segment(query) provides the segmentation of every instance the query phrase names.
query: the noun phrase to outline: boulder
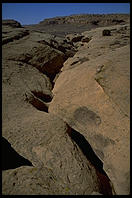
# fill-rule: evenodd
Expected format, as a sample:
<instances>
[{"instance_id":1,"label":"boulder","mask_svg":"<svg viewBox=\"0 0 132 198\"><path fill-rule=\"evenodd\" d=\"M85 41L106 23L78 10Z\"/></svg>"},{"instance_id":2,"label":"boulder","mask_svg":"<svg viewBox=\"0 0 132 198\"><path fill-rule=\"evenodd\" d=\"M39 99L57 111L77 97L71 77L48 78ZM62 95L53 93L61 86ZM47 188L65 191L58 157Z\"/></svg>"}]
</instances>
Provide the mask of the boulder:
<instances>
[{"instance_id":1,"label":"boulder","mask_svg":"<svg viewBox=\"0 0 132 198\"><path fill-rule=\"evenodd\" d=\"M111 34L110 30L106 29L108 30L104 29L102 33L103 36L111 36Z\"/></svg>"}]
</instances>

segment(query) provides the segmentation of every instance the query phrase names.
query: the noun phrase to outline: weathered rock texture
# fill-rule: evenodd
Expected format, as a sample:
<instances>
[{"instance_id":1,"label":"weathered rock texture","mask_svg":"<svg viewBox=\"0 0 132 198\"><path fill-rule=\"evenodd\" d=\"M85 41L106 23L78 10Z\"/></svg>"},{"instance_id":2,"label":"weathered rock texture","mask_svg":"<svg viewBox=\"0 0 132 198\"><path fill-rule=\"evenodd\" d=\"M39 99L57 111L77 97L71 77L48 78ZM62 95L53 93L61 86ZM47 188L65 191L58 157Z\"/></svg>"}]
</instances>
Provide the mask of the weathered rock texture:
<instances>
[{"instance_id":1,"label":"weathered rock texture","mask_svg":"<svg viewBox=\"0 0 132 198\"><path fill-rule=\"evenodd\" d=\"M53 40L52 36L34 32L30 32L27 36L19 38L19 40L15 38L12 42L3 43L2 58L3 58L2 65L2 106L2 134L5 139L3 146L3 155L4 160L3 162L2 193L7 195L36 194L90 194L94 191L102 192L100 177L96 174L96 170L92 164L87 160L78 146L73 143L67 132L68 128L64 121L51 114L47 114L49 105L53 97L52 90L53 82L54 78L58 73L64 62L69 56L73 56L75 52L73 45L60 38ZM12 35L16 33L16 27L13 29L8 26L12 33ZM3 32L7 29L7 25L2 28ZM108 194L112 192L108 188ZM6 34L10 37L10 32ZM8 157L4 155L10 153ZM31 165L34 167L24 167Z\"/></svg>"},{"instance_id":2,"label":"weathered rock texture","mask_svg":"<svg viewBox=\"0 0 132 198\"><path fill-rule=\"evenodd\" d=\"M129 94L129 72L130 65L129 60L129 24L124 24L128 18L125 16L120 23L123 25L99 28L78 34L67 35L65 39L59 37L23 28L18 22L9 20L2 23L2 86L2 120L3 152L2 193L4 195L76 195L94 195L129 194ZM101 35L104 29L108 29L111 34L107 36ZM99 22L95 19L93 23L96 26ZM5 153L9 153L10 157L4 156Z\"/></svg>"},{"instance_id":3,"label":"weathered rock texture","mask_svg":"<svg viewBox=\"0 0 132 198\"><path fill-rule=\"evenodd\" d=\"M121 26L116 26L108 27L111 32L111 36L103 37L102 32L105 28L99 28L83 33L84 36L93 38L83 46L81 46L73 58L69 58L64 64L62 72L57 80L53 91L54 97L49 108L49 112L53 112L59 116L73 128L83 134L94 150L99 158L104 162L104 169L108 175L114 186L115 192L118 194L129 194L129 152L130 147L129 130L130 89L129 85L130 79L130 66L129 25Z\"/></svg>"}]
</instances>

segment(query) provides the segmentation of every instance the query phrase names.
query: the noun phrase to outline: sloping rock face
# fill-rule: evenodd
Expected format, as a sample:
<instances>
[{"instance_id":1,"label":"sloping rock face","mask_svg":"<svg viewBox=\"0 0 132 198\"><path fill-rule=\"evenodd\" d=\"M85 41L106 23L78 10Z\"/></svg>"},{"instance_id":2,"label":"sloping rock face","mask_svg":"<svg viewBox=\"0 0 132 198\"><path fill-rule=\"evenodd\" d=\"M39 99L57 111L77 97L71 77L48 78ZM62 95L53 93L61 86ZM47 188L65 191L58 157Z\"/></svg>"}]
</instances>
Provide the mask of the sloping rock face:
<instances>
[{"instance_id":1,"label":"sloping rock face","mask_svg":"<svg viewBox=\"0 0 132 198\"><path fill-rule=\"evenodd\" d=\"M3 134L9 141L15 150L21 155L25 158L32 162L33 166L31 167L21 166L16 169L8 170L3 171L3 194L16 194L20 195L31 194L45 195L47 194L51 195L64 194L90 194L94 191L100 192L100 188L98 179L95 168L87 160L82 154L78 147L73 144L66 132L67 128L66 124L60 119L52 115L37 111L31 112L30 110L30 116L29 114L22 119L20 123L16 122L10 122L6 129L4 127L4 132Z\"/></svg>"},{"instance_id":2,"label":"sloping rock face","mask_svg":"<svg viewBox=\"0 0 132 198\"><path fill-rule=\"evenodd\" d=\"M2 55L2 125L3 147L7 151L3 153L10 153L10 157L6 157L6 166L3 162L2 181L2 195L9 195L98 195L102 195L129 194L129 103L129 71L130 67L129 58L129 24L100 28L85 32L79 35L71 35L71 39L65 39L41 32L26 30L28 29L10 25L8 20L7 23L2 25L3 38ZM111 32L110 36L103 36L102 31L107 29Z\"/></svg>"},{"instance_id":3,"label":"sloping rock face","mask_svg":"<svg viewBox=\"0 0 132 198\"><path fill-rule=\"evenodd\" d=\"M103 163L103 166L113 185L116 194L129 194L130 190L130 182L129 178L130 172L130 140L129 127L130 91L130 52L129 33L130 29L129 25L116 26L112 26L108 28L99 28L81 34L85 37L89 37L90 41L82 46L78 46L78 51L73 57L68 59L64 64L62 72L57 80L53 91L54 97L49 107L49 111L57 115L70 125L69 126L83 134L97 155ZM102 36L103 29L107 29L111 31L111 36Z\"/></svg>"},{"instance_id":4,"label":"sloping rock face","mask_svg":"<svg viewBox=\"0 0 132 198\"><path fill-rule=\"evenodd\" d=\"M2 175L2 195L30 195L34 194L39 195L56 195L60 194L65 195L79 195L92 194L92 192L97 192L105 194L112 194L110 182L107 176L99 170L97 170L89 160L85 156L80 148L69 136L68 132L70 128L64 121L57 116L47 112L53 96L52 90L54 79L62 67L64 62L69 56L73 56L76 50L73 45L73 44L59 38L54 39L52 36L46 34L33 32L28 31L28 35L17 38L14 36L19 28L11 27L7 24L2 26L3 35L6 34L9 40L3 43L2 54L2 137L3 135L2 146L3 151L2 154L3 162L2 166L3 170ZM104 188L103 180L105 180L107 189ZM25 29L20 30L20 34L27 29ZM13 41L9 39L13 36Z\"/></svg>"}]
</instances>

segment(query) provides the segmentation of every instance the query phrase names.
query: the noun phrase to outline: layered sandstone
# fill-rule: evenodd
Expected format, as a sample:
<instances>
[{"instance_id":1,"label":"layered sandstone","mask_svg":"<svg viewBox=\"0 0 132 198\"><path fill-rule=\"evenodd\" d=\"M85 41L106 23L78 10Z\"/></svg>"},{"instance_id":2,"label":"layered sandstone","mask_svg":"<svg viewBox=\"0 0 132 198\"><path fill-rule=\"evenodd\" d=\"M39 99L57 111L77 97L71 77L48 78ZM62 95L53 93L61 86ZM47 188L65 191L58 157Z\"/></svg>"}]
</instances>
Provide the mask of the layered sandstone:
<instances>
[{"instance_id":1,"label":"layered sandstone","mask_svg":"<svg viewBox=\"0 0 132 198\"><path fill-rule=\"evenodd\" d=\"M112 23L118 23L113 26L107 26L101 27L80 33L72 34L67 34L65 38L56 36L39 31L23 27L16 21L9 20L2 23L2 87L2 120L3 152L2 191L3 195L30 195L34 194L39 195L98 195L102 194L105 195L128 195L130 192L130 183L129 179L130 171L129 163L130 149L129 119L130 99L130 42L129 38L130 34L129 17L121 14L122 18L110 18ZM104 30L108 30L109 34L103 34ZM11 156L5 158L4 153Z\"/></svg>"}]
</instances>

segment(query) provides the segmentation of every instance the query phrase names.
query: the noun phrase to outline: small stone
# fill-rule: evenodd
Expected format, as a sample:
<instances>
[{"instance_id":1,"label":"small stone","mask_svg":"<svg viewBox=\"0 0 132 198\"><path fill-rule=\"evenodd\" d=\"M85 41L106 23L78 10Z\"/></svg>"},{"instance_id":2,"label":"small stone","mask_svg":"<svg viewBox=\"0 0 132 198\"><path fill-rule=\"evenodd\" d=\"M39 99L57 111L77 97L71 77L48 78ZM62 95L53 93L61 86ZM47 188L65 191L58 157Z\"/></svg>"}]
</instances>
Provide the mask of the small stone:
<instances>
[{"instance_id":1,"label":"small stone","mask_svg":"<svg viewBox=\"0 0 132 198\"><path fill-rule=\"evenodd\" d=\"M107 29L105 29L104 31L103 29L102 35L105 36L111 36L111 31Z\"/></svg>"}]
</instances>

